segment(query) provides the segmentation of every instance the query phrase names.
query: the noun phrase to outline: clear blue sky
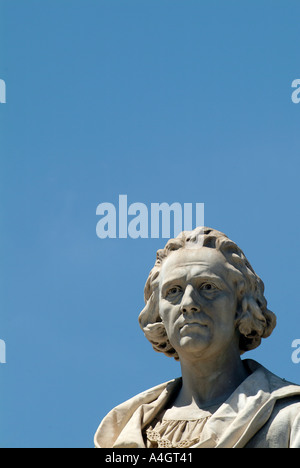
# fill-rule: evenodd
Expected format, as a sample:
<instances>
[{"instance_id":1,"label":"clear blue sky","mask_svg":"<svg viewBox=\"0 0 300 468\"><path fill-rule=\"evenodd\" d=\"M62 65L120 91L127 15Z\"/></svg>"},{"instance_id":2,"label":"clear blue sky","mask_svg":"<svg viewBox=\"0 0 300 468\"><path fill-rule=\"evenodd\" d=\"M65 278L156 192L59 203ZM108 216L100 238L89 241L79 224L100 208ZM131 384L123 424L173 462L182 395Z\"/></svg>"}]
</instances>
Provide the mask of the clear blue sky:
<instances>
[{"instance_id":1,"label":"clear blue sky","mask_svg":"<svg viewBox=\"0 0 300 468\"><path fill-rule=\"evenodd\" d=\"M127 194L129 203L142 202L148 206L156 202L205 203L206 224L224 232L239 244L265 283L269 306L278 316L278 327L259 349L247 354L279 375L300 384L300 365L293 364L291 342L300 338L299 291L299 235L300 105L291 103L292 81L300 77L300 3L294 0L204 0L0 0L0 76L7 84L7 103L0 105L0 153L1 319L0 336L7 344L7 364L0 365L0 447L93 447L93 435L100 421L112 407L143 390L180 375L179 365L163 355L155 353L139 328L137 317L143 306L143 288L157 249L164 246L165 239L99 239L96 235L96 206L102 202L117 203L119 194Z\"/></svg>"}]
</instances>

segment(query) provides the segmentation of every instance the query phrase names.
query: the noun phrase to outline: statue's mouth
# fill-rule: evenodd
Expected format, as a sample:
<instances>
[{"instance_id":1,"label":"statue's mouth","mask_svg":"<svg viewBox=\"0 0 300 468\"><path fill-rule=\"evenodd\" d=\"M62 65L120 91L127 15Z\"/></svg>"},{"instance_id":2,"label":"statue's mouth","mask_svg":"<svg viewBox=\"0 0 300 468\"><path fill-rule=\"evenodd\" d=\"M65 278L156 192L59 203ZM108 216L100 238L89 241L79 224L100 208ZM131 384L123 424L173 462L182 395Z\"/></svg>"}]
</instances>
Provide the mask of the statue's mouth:
<instances>
[{"instance_id":1,"label":"statue's mouth","mask_svg":"<svg viewBox=\"0 0 300 468\"><path fill-rule=\"evenodd\" d=\"M208 324L203 322L198 322L194 321L192 322L187 322L183 323L181 327L180 326L180 330L183 330L187 328L195 328L200 327L207 328L208 326Z\"/></svg>"}]
</instances>

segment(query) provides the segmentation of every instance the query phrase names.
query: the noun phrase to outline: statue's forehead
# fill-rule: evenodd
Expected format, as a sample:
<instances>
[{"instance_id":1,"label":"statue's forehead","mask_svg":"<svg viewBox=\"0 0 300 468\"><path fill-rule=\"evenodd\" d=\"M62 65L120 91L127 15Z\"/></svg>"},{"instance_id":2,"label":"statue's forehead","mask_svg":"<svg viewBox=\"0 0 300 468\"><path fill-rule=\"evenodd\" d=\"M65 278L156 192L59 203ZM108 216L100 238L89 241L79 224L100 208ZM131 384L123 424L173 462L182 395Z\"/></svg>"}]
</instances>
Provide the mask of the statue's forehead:
<instances>
[{"instance_id":1,"label":"statue's forehead","mask_svg":"<svg viewBox=\"0 0 300 468\"><path fill-rule=\"evenodd\" d=\"M192 275L203 274L219 276L224 276L228 270L229 265L228 265L224 256L218 250L203 247L199 249L181 249L171 253L163 263L161 273L161 280L168 276L179 277L184 276L188 272Z\"/></svg>"},{"instance_id":2,"label":"statue's forehead","mask_svg":"<svg viewBox=\"0 0 300 468\"><path fill-rule=\"evenodd\" d=\"M214 249L209 248L205 247L199 248L183 248L173 252L164 260L163 268L173 268L185 264L189 265L196 264L203 265L212 266L218 263L226 263L226 260L222 253Z\"/></svg>"}]
</instances>

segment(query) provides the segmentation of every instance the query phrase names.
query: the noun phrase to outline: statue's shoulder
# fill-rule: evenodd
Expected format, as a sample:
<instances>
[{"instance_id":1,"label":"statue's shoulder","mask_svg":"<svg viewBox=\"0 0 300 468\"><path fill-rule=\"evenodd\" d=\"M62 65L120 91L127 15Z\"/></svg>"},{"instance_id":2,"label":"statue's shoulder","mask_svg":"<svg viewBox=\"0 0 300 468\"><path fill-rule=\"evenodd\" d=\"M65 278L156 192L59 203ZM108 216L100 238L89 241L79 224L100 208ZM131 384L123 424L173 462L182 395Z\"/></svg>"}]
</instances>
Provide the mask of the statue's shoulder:
<instances>
[{"instance_id":1,"label":"statue's shoulder","mask_svg":"<svg viewBox=\"0 0 300 468\"><path fill-rule=\"evenodd\" d=\"M95 447L113 447L115 442L122 435L135 434L138 440L141 432L140 423L142 418L144 422L148 419L152 421L153 415L157 413L157 409L164 407L166 403L174 394L181 384L181 377L152 387L134 396L112 409L104 418L101 422L95 435Z\"/></svg>"},{"instance_id":2,"label":"statue's shoulder","mask_svg":"<svg viewBox=\"0 0 300 468\"><path fill-rule=\"evenodd\" d=\"M300 397L300 385L297 384L275 374L269 371L268 370L269 376L269 378L272 390L280 393L281 391L291 396L294 395L299 395Z\"/></svg>"},{"instance_id":3,"label":"statue's shoulder","mask_svg":"<svg viewBox=\"0 0 300 468\"><path fill-rule=\"evenodd\" d=\"M182 383L182 378L176 378L171 380L170 380L154 386L147 389L139 393L127 400L119 406L125 405L129 405L135 402L138 404L143 404L153 402L163 394L169 394L173 393L176 389L180 387Z\"/></svg>"}]
</instances>

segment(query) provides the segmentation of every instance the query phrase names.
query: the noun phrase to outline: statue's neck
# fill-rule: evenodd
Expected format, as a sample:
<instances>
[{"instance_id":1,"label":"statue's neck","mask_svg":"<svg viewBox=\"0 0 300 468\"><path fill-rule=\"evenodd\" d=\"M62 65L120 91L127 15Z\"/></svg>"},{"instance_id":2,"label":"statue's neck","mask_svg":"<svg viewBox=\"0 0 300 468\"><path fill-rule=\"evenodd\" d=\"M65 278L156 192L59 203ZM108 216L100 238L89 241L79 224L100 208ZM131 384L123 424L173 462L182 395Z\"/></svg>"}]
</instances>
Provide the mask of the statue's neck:
<instances>
[{"instance_id":1,"label":"statue's neck","mask_svg":"<svg viewBox=\"0 0 300 468\"><path fill-rule=\"evenodd\" d=\"M176 401L176 405L187 406L190 404L195 404L199 407L207 407L215 405L219 403L223 403L249 375L241 360L239 354L226 360L219 359L212 361L197 361L181 360L182 376L182 387L180 392Z\"/></svg>"}]
</instances>

